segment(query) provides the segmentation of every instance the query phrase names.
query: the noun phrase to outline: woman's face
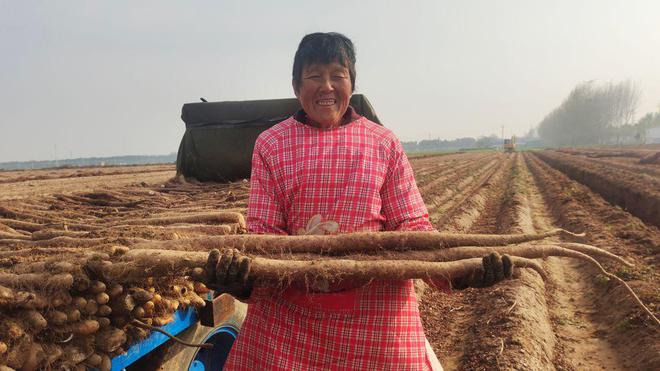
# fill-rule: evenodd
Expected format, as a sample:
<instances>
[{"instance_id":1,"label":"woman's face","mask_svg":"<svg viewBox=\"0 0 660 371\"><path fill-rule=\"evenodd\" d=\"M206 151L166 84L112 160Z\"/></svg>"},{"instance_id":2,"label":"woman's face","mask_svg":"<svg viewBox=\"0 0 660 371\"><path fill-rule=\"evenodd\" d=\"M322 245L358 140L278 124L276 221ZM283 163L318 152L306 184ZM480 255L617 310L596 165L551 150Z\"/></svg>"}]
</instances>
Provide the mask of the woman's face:
<instances>
[{"instance_id":1,"label":"woman's face","mask_svg":"<svg viewBox=\"0 0 660 371\"><path fill-rule=\"evenodd\" d=\"M329 64L313 64L305 67L302 72L301 81L299 86L294 86L294 91L309 119L316 123L318 127L324 128L328 128L340 125L342 117L347 110L352 91L352 86L348 69L337 62Z\"/></svg>"}]
</instances>

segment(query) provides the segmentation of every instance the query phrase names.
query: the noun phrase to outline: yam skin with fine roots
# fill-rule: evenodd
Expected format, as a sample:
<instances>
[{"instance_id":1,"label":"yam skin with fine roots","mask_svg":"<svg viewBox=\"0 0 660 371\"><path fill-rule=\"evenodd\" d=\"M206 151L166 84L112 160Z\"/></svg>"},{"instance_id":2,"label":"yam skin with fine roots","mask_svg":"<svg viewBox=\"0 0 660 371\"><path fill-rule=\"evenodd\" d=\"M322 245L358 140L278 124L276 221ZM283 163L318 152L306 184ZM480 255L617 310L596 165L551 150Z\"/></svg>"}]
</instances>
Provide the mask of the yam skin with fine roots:
<instances>
[{"instance_id":1,"label":"yam skin with fine roots","mask_svg":"<svg viewBox=\"0 0 660 371\"><path fill-rule=\"evenodd\" d=\"M533 241L566 232L561 229L535 235L477 237L469 240L466 235L445 235L438 233L415 232L393 233L360 233L332 236L260 236L230 236L233 243L239 242L242 251L265 251L265 241L272 242L265 257L251 255L251 275L254 279L269 282L275 285L316 282L320 281L335 282L343 280L355 280L359 282L371 279L445 278L459 277L481 266L481 257L491 252L497 252L510 255L519 266L533 268L545 279L545 275L538 264L534 264L530 259L544 258L550 256L562 256L584 260L595 266L602 274L623 286L633 300L651 319L655 325L660 325L659 321L625 282L605 270L595 258L615 261L628 266L632 264L615 255L593 246L568 242L563 246L531 244L500 246L477 246L488 242L498 241L503 244L519 241ZM203 269L207 257L206 253L169 250L134 249L124 255L130 262L116 263L101 270L100 274L111 277L131 272L133 267L139 267L134 272L147 270L152 274L155 270L160 274L184 270L190 274L194 268ZM317 254L302 254L307 260L294 260L295 253L310 251L312 244L310 240L321 245ZM344 255L354 259L338 259L335 251L356 252L358 246L368 246L361 255ZM295 248L288 249L288 254L277 245L288 239ZM430 241L436 246L457 246L452 248L432 249L419 241ZM452 245L460 241L470 246ZM349 240L350 248L340 247ZM375 257L368 254L375 251L381 252ZM398 260L387 260L388 254ZM334 258L325 257L331 251ZM280 259L274 258L279 253Z\"/></svg>"},{"instance_id":2,"label":"yam skin with fine roots","mask_svg":"<svg viewBox=\"0 0 660 371\"><path fill-rule=\"evenodd\" d=\"M17 369L60 368L74 369L82 364L104 370L110 369L110 358L122 353L132 344L145 338L158 327L171 322L175 311L189 306L202 307L207 293L205 269L210 249L218 248L250 260L250 279L278 290L291 285L305 289L319 289L338 282L366 283L374 279L396 280L418 278L449 279L459 278L482 266L484 256L493 252L509 255L516 268L533 270L545 279L545 272L537 259L553 256L581 259L595 266L603 274L625 287L629 294L657 326L657 320L623 281L605 271L599 260L624 265L631 263L597 247L576 243L543 241L549 237L567 236L574 242L576 234L561 230L552 230L539 234L517 235L463 235L429 232L400 232L358 233L343 235L262 236L250 235L230 235L144 243L141 239L124 239L124 244L115 242L95 246L94 250L74 248L60 242L86 240L68 233L49 239L24 241L25 249L0 251L0 259L26 257L0 273L0 364ZM229 214L199 213L192 216L213 224L207 227L224 229L228 225L236 225L226 232L239 233L243 220ZM202 230L188 225L189 219L162 217L145 221L133 220L154 229ZM48 237L48 228L36 229L32 224L24 228L47 231L36 237ZM103 229L95 228L89 233L101 233Z\"/></svg>"},{"instance_id":3,"label":"yam skin with fine roots","mask_svg":"<svg viewBox=\"0 0 660 371\"><path fill-rule=\"evenodd\" d=\"M329 255L344 255L352 252L357 253L374 253L393 250L405 251L412 250L430 250L461 246L500 246L540 240L555 236L581 237L585 234L577 234L561 229L555 229L537 234L492 235L488 234L456 234L432 232L362 232L334 235L300 235L296 236L282 235L233 235L198 238L181 241L153 241L137 244L132 248L137 249L144 248L182 250L206 250L228 248L234 248L246 253L262 254L285 253L309 253Z\"/></svg>"}]
</instances>

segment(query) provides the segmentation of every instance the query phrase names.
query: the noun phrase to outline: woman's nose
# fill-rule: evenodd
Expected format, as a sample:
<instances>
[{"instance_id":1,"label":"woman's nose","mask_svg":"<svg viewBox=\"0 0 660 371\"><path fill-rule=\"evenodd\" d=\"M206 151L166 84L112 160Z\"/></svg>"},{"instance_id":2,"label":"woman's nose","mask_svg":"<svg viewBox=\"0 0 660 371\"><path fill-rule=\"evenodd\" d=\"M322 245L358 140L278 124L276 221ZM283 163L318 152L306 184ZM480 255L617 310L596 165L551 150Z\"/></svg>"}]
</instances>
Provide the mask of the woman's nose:
<instances>
[{"instance_id":1,"label":"woman's nose","mask_svg":"<svg viewBox=\"0 0 660 371\"><path fill-rule=\"evenodd\" d=\"M322 91L330 91L334 90L334 86L333 86L331 78L327 77L329 78L326 78L322 79L321 83L321 87L320 87Z\"/></svg>"}]
</instances>

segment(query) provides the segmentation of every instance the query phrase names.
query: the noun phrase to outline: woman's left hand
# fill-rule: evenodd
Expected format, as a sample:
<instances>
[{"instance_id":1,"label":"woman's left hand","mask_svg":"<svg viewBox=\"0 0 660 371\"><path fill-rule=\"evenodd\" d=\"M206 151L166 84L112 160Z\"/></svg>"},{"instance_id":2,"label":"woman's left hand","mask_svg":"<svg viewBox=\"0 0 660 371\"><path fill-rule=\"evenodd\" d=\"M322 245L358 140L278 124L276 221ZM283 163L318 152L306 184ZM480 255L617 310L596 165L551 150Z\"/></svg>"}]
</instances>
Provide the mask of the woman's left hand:
<instances>
[{"instance_id":1,"label":"woman's left hand","mask_svg":"<svg viewBox=\"0 0 660 371\"><path fill-rule=\"evenodd\" d=\"M483 262L482 267L474 270L469 274L463 277L458 278L452 281L452 288L460 290L470 287L479 288L488 287L506 279L511 278L514 268L511 258L507 255L500 256L498 253L494 252L483 257Z\"/></svg>"}]
</instances>

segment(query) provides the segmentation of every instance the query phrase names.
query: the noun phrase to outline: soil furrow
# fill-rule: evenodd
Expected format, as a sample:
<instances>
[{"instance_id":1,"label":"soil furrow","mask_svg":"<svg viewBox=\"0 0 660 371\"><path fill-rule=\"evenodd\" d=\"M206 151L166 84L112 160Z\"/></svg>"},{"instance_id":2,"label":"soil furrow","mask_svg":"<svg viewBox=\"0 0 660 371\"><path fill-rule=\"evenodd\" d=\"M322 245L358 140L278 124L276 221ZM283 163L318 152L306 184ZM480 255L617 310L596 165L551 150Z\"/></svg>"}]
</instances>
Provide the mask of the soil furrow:
<instances>
[{"instance_id":1,"label":"soil furrow","mask_svg":"<svg viewBox=\"0 0 660 371\"><path fill-rule=\"evenodd\" d=\"M582 263L563 259L551 258L545 263L550 279L547 292L555 331L558 341L555 353L555 362L567 369L581 370L586 369L658 369L660 365L660 339L643 317L619 288L602 279L593 268ZM634 224L634 217L611 206L588 190L527 154L526 162L532 172L535 189L539 189L541 194L534 192L532 202L536 210L544 210L547 216L535 218L536 223L546 223L550 220L564 228L581 228L588 232L587 243L607 248L612 245L631 244L616 237L609 226L598 221L596 215L603 216L614 213L626 214ZM647 267L642 266L635 268L647 273L644 282L633 280L628 281L647 303L653 303L658 294L657 273ZM620 267L608 267L612 271L628 280L636 274ZM648 239L656 239L657 230L644 228ZM630 259L630 249L617 249L616 253Z\"/></svg>"},{"instance_id":2,"label":"soil furrow","mask_svg":"<svg viewBox=\"0 0 660 371\"><path fill-rule=\"evenodd\" d=\"M544 294L544 283L537 274L522 269L517 279L501 283L491 288L474 290L475 293L488 298L487 304L482 304L489 320L483 321L479 316L470 329L471 341L468 350L462 359L463 369L489 369L489 365L496 365L495 369L526 369L543 370L552 368L552 355L555 339L552 335L551 326ZM520 166L520 154L515 154L512 159L505 186L494 188L490 198L491 202L486 212L471 232L490 233L525 233L536 232L531 228L530 217L532 212L527 199L528 190L523 178L524 175ZM500 348L496 350L491 345L478 343L486 339L495 337L500 338Z\"/></svg>"},{"instance_id":3,"label":"soil furrow","mask_svg":"<svg viewBox=\"0 0 660 371\"><path fill-rule=\"evenodd\" d=\"M573 179L587 186L612 203L620 206L650 224L660 228L660 181L624 170L618 170L614 172L610 168L580 160L572 156L550 151L537 152L537 156L554 168L561 171Z\"/></svg>"},{"instance_id":4,"label":"soil furrow","mask_svg":"<svg viewBox=\"0 0 660 371\"><path fill-rule=\"evenodd\" d=\"M460 206L461 202L466 200L476 190L482 185L497 171L498 165L498 160L494 159L484 164L478 164L461 174L456 174L456 176L443 182L443 186L438 185L438 188L433 190L422 193L428 208L431 221L438 227L447 221L448 217L454 214Z\"/></svg>"},{"instance_id":5,"label":"soil furrow","mask_svg":"<svg viewBox=\"0 0 660 371\"><path fill-rule=\"evenodd\" d=\"M420 309L427 336L446 369L488 369L498 361L496 356L504 338L498 336L483 338L479 328L493 320L494 306L504 310L511 304L499 296L496 291L467 289L449 294L432 290L428 290L421 300ZM459 205L462 207L452 208L447 215L451 219L462 220L460 229L467 232L477 220L488 220L493 218L490 206L492 200L502 199L496 196L500 190L504 189L513 160L513 156L508 158L503 156L493 172L488 175L485 181L479 181L475 187L468 187L462 198L467 201ZM436 327L438 323L442 324L441 328ZM488 205L483 201L488 199Z\"/></svg>"}]
</instances>

